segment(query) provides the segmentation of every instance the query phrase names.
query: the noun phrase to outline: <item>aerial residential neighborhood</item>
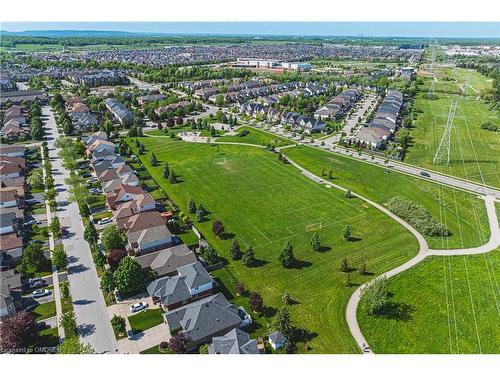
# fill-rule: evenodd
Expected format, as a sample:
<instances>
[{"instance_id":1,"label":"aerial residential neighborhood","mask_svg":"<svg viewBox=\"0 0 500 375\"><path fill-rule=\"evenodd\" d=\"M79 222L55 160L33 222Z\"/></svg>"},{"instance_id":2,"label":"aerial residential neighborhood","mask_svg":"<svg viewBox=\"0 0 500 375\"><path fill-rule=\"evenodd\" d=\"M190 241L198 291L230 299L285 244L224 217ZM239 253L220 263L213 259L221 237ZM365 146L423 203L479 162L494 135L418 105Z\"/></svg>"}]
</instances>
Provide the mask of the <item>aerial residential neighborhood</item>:
<instances>
[{"instance_id":1,"label":"aerial residential neighborhood","mask_svg":"<svg viewBox=\"0 0 500 375\"><path fill-rule=\"evenodd\" d=\"M498 311L500 268L500 77L498 23L392 22L314 23L295 22L271 23L136 23L44 26L25 22L5 22L0 29L0 351L4 354L40 354L54 358L62 354L101 354L106 357L164 361L166 371L175 371L168 358L231 358L222 354L274 363L263 371L276 371L293 354L357 354L356 359L379 354L459 355L464 354L500 354L500 316ZM224 371L241 371L225 361Z\"/></svg>"}]
</instances>

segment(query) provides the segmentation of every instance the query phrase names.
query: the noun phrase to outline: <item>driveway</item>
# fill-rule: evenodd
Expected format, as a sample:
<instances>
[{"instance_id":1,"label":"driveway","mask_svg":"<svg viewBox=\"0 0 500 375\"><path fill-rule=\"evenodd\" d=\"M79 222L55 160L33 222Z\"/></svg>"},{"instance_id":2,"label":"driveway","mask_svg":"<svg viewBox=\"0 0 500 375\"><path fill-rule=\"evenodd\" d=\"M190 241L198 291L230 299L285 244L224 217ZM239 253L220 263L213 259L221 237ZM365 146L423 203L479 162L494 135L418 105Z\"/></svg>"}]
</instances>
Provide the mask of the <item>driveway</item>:
<instances>
[{"instance_id":1,"label":"driveway","mask_svg":"<svg viewBox=\"0 0 500 375\"><path fill-rule=\"evenodd\" d=\"M171 336L167 324L161 324L156 326L145 331L139 333L131 338L125 338L118 341L118 352L120 353L137 354L156 345L158 345L162 342L169 341Z\"/></svg>"},{"instance_id":2,"label":"driveway","mask_svg":"<svg viewBox=\"0 0 500 375\"><path fill-rule=\"evenodd\" d=\"M49 151L49 155L52 161L54 182L60 188L56 200L58 204L57 215L67 228L71 235L62 239L68 258L67 276L70 286L70 290L73 302L77 325L82 341L91 345L96 353L113 353L117 351L116 340L110 323L103 296L100 289L99 281L88 243L83 238L84 227L80 216L78 207L76 203L69 203L69 194L65 180L69 176L69 172L63 167L62 162L58 157L57 151L54 147L54 142L60 135L57 129L52 111L48 106L43 106L42 111L47 124L47 135Z\"/></svg>"}]
</instances>

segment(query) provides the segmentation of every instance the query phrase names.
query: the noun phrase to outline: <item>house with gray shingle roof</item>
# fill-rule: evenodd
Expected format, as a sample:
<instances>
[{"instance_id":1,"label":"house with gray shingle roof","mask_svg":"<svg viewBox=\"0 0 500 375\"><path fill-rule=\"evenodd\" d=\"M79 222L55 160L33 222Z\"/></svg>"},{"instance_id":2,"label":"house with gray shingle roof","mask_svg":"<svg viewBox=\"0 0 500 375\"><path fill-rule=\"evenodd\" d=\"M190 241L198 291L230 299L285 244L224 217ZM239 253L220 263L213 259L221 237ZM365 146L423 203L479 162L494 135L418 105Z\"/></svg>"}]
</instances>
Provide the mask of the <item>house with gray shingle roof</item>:
<instances>
[{"instance_id":1,"label":"house with gray shingle roof","mask_svg":"<svg viewBox=\"0 0 500 375\"><path fill-rule=\"evenodd\" d=\"M169 311L201 298L211 295L213 291L213 287L214 283L211 277L200 262L195 262L190 264L184 265L177 269L177 275L169 277L165 277L155 280L148 285L147 290L151 296L155 304L159 303L165 310Z\"/></svg>"},{"instance_id":2,"label":"house with gray shingle roof","mask_svg":"<svg viewBox=\"0 0 500 375\"><path fill-rule=\"evenodd\" d=\"M212 344L209 345L208 350L208 354L259 354L259 351L257 347L257 341L254 339L250 339L249 334L236 328L235 328L223 336L215 337L212 340Z\"/></svg>"},{"instance_id":3,"label":"house with gray shingle roof","mask_svg":"<svg viewBox=\"0 0 500 375\"><path fill-rule=\"evenodd\" d=\"M204 298L189 304L163 314L164 320L168 327L170 332L174 333L180 331L188 341L187 350L194 350L201 344L209 342L213 337L225 335L234 328L239 328L242 321L237 307L227 301L222 292L218 294Z\"/></svg>"}]
</instances>

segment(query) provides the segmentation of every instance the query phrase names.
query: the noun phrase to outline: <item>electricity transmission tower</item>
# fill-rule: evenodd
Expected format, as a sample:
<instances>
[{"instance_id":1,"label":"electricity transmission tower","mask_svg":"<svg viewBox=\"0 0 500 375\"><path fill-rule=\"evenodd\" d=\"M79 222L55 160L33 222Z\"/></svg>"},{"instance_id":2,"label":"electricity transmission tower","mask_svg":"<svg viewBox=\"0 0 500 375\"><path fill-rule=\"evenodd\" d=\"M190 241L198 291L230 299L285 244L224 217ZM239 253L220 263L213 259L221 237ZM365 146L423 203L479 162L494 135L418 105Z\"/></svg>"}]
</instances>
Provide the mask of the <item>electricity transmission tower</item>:
<instances>
[{"instance_id":1,"label":"electricity transmission tower","mask_svg":"<svg viewBox=\"0 0 500 375\"><path fill-rule=\"evenodd\" d=\"M457 106L458 102L457 98L454 98L452 101L444 131L442 136L437 150L434 156L433 164L444 164L448 165L450 162L451 135L452 128Z\"/></svg>"}]
</instances>

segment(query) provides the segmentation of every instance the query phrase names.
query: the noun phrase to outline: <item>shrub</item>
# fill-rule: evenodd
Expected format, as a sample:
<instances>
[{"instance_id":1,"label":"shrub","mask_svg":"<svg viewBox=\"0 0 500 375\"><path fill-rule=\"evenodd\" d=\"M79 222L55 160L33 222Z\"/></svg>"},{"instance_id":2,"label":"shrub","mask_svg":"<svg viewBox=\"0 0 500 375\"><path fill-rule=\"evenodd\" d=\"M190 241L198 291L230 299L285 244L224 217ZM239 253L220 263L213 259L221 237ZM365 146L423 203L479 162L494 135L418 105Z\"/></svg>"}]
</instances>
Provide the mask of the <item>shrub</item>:
<instances>
[{"instance_id":1,"label":"shrub","mask_svg":"<svg viewBox=\"0 0 500 375\"><path fill-rule=\"evenodd\" d=\"M442 224L435 220L426 208L418 204L400 196L396 196L389 200L387 206L389 210L399 216L425 235L432 236L449 236L450 234L449 230Z\"/></svg>"}]
</instances>

